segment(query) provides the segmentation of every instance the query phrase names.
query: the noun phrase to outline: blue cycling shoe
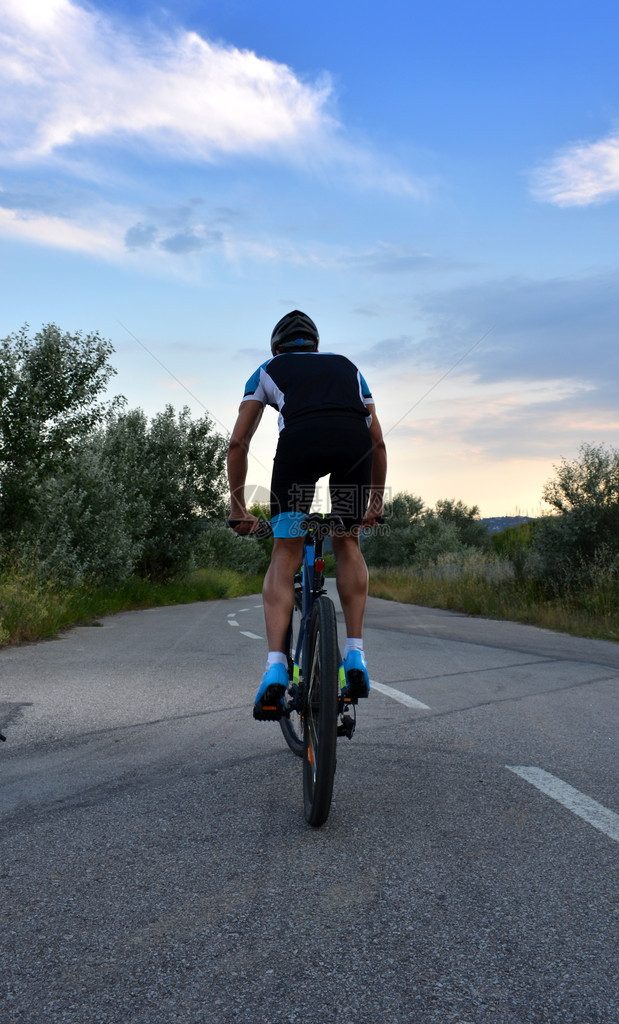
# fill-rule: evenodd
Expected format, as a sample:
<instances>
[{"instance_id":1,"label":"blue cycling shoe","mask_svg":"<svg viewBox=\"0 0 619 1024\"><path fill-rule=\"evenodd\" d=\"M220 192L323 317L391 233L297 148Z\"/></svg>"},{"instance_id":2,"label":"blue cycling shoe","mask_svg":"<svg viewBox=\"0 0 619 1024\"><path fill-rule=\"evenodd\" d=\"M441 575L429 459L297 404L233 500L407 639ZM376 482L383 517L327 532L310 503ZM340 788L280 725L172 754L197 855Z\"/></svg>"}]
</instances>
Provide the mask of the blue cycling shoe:
<instances>
[{"instance_id":1,"label":"blue cycling shoe","mask_svg":"<svg viewBox=\"0 0 619 1024\"><path fill-rule=\"evenodd\" d=\"M286 665L277 663L265 671L261 685L256 696L253 711L253 717L258 720L265 721L281 719L283 712L283 699L289 683L288 670Z\"/></svg>"},{"instance_id":2,"label":"blue cycling shoe","mask_svg":"<svg viewBox=\"0 0 619 1024\"><path fill-rule=\"evenodd\" d=\"M346 680L345 694L354 702L359 698L368 698L370 691L370 683L366 661L361 651L353 650L348 653L344 659L343 664Z\"/></svg>"}]
</instances>

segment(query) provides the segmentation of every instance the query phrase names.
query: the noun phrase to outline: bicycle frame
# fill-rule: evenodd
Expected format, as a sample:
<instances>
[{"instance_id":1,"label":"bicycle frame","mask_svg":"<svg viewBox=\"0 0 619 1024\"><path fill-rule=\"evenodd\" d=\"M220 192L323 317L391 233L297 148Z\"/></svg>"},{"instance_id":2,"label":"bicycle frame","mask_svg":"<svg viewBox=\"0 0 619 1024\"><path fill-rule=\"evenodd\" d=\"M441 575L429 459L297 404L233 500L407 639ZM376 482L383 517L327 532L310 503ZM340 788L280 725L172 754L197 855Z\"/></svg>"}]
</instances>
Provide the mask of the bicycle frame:
<instances>
[{"instance_id":1,"label":"bicycle frame","mask_svg":"<svg viewBox=\"0 0 619 1024\"><path fill-rule=\"evenodd\" d=\"M305 539L304 546L300 585L297 585L297 577L295 577L295 601L301 612L301 619L299 633L293 661L293 684L299 686L300 666L307 663L309 626L315 599L324 592L324 561L322 557L322 537L315 538L310 532Z\"/></svg>"},{"instance_id":2,"label":"bicycle frame","mask_svg":"<svg viewBox=\"0 0 619 1024\"><path fill-rule=\"evenodd\" d=\"M292 671L292 685L288 691L286 703L286 713L294 710L303 713L303 695L300 688L302 681L302 667L308 664L308 654L309 630L314 604L317 598L327 593L324 584L324 567L323 546L324 538L330 534L335 527L343 525L340 516L314 514L307 517L301 525L309 531L304 540L303 558L301 570L295 577L295 605L302 615L293 658ZM338 650L340 692L345 684L345 679L341 656ZM350 704L340 697L340 712L344 710L344 704ZM345 730L346 735L351 735L355 725Z\"/></svg>"}]
</instances>

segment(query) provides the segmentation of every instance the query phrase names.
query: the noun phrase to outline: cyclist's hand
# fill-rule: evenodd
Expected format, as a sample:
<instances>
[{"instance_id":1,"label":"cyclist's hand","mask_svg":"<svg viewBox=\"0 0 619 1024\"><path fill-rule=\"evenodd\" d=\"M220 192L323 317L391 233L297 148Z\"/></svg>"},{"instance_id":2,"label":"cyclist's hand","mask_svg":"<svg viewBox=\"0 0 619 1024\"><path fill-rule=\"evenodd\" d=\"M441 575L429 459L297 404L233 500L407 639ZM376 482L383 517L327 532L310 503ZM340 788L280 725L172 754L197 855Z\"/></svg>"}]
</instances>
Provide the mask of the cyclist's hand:
<instances>
[{"instance_id":1,"label":"cyclist's hand","mask_svg":"<svg viewBox=\"0 0 619 1024\"><path fill-rule=\"evenodd\" d=\"M361 524L361 529L367 529L380 524L383 520L383 505L382 500L373 499L371 498Z\"/></svg>"},{"instance_id":2,"label":"cyclist's hand","mask_svg":"<svg viewBox=\"0 0 619 1024\"><path fill-rule=\"evenodd\" d=\"M246 510L242 510L237 514L231 515L230 518L234 523L232 529L238 534L242 536L246 536L253 532L258 528L259 520L256 516L250 513Z\"/></svg>"}]
</instances>

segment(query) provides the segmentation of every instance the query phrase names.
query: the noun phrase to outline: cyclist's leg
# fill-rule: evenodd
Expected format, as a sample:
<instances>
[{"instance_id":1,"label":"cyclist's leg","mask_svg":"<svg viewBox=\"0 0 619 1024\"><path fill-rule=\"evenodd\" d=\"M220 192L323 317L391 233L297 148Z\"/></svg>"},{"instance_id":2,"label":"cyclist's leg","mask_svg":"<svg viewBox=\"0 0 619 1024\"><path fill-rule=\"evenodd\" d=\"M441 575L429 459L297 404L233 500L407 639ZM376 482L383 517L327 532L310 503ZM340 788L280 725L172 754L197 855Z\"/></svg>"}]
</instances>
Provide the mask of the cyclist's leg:
<instances>
[{"instance_id":1,"label":"cyclist's leg","mask_svg":"<svg viewBox=\"0 0 619 1024\"><path fill-rule=\"evenodd\" d=\"M274 542L270 565L263 586L263 601L268 647L267 665L254 704L254 717L260 719L282 719L284 697L288 684L288 666L286 637L294 602L294 576L301 562L304 538L300 523L312 500L315 485L305 477L300 484L296 482L295 474L298 451L289 435L280 435L274 465L271 486L271 520L274 532Z\"/></svg>"},{"instance_id":2,"label":"cyclist's leg","mask_svg":"<svg viewBox=\"0 0 619 1024\"><path fill-rule=\"evenodd\" d=\"M270 565L264 580L263 591L263 601L269 653L277 651L286 653L286 636L294 603L294 576L303 557L303 537L289 537L287 538L275 538Z\"/></svg>"},{"instance_id":3,"label":"cyclist's leg","mask_svg":"<svg viewBox=\"0 0 619 1024\"><path fill-rule=\"evenodd\" d=\"M281 719L284 708L284 696L289 683L286 641L288 628L294 604L294 575L302 556L303 537L275 539L270 566L263 585L263 602L268 645L267 665L254 704L254 718L261 720Z\"/></svg>"},{"instance_id":4,"label":"cyclist's leg","mask_svg":"<svg viewBox=\"0 0 619 1024\"><path fill-rule=\"evenodd\" d=\"M346 625L347 640L343 653L343 664L347 688L346 692L353 700L368 697L370 690L370 681L363 648L363 623L367 597L368 575L367 567L359 546L358 537L352 534L332 538L333 549L337 560L336 581Z\"/></svg>"},{"instance_id":5,"label":"cyclist's leg","mask_svg":"<svg viewBox=\"0 0 619 1024\"><path fill-rule=\"evenodd\" d=\"M338 592L345 620L347 637L361 638L363 634L363 624L368 588L368 570L359 545L358 536L352 533L332 537L331 542L337 563L336 580Z\"/></svg>"},{"instance_id":6,"label":"cyclist's leg","mask_svg":"<svg viewBox=\"0 0 619 1024\"><path fill-rule=\"evenodd\" d=\"M347 637L343 660L349 695L355 699L369 696L370 682L363 651L363 622L367 598L368 576L367 566L359 545L358 534L368 500L371 476L372 452L369 443L369 432L356 426L350 429L346 440L345 455L336 462L331 473L330 482L332 511L342 516L345 532L331 539L337 562L336 581L346 625Z\"/></svg>"}]
</instances>

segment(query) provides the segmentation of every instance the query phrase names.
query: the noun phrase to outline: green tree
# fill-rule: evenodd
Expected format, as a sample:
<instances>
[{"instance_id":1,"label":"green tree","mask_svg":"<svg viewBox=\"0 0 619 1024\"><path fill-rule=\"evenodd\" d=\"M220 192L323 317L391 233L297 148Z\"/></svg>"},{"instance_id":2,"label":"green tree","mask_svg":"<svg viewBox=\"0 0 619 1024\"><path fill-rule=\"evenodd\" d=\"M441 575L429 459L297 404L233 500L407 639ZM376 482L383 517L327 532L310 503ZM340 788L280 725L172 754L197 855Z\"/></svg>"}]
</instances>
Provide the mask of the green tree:
<instances>
[{"instance_id":1,"label":"green tree","mask_svg":"<svg viewBox=\"0 0 619 1024\"><path fill-rule=\"evenodd\" d=\"M206 417L193 422L187 408L177 415L170 406L149 423L141 410L122 412L123 398L104 401L103 394L115 371L109 362L113 346L96 333L65 333L50 323L32 338L28 326L0 341L0 527L4 557L34 570L39 577L65 583L114 581L135 572L163 580L188 566L204 519L224 514L226 444Z\"/></svg>"},{"instance_id":2,"label":"green tree","mask_svg":"<svg viewBox=\"0 0 619 1024\"><path fill-rule=\"evenodd\" d=\"M425 514L416 527L416 541L414 555L414 564L424 567L434 564L443 554L456 555L464 551L465 547L460 538L455 524L429 514Z\"/></svg>"},{"instance_id":3,"label":"green tree","mask_svg":"<svg viewBox=\"0 0 619 1024\"><path fill-rule=\"evenodd\" d=\"M398 492L391 501L385 502L385 524L362 541L364 555L368 565L379 567L397 567L410 565L414 563L424 508L423 499L408 492Z\"/></svg>"},{"instance_id":4,"label":"green tree","mask_svg":"<svg viewBox=\"0 0 619 1024\"><path fill-rule=\"evenodd\" d=\"M433 519L440 520L444 525L450 524L454 526L456 536L461 544L466 547L485 547L489 546L487 526L481 521L478 505L467 507L461 500L449 499L439 499L436 503L434 509L426 513L426 520L429 524Z\"/></svg>"},{"instance_id":5,"label":"green tree","mask_svg":"<svg viewBox=\"0 0 619 1024\"><path fill-rule=\"evenodd\" d=\"M141 409L115 416L107 426L104 443L106 461L125 496L133 538L141 548L135 567L138 574L161 580L171 577L189 566L205 520L224 517L226 488L225 465L227 441L215 431L208 416L192 422L189 408L185 408L177 414L170 405L149 422Z\"/></svg>"},{"instance_id":6,"label":"green tree","mask_svg":"<svg viewBox=\"0 0 619 1024\"><path fill-rule=\"evenodd\" d=\"M601 445L582 444L578 458L571 461L563 460L559 466L555 466L555 477L547 482L543 491L544 500L555 510L555 514L545 518L540 522L534 536L533 547L537 565L536 574L555 592L588 584L592 571L599 572L601 565L616 571L619 564L619 450Z\"/></svg>"},{"instance_id":7,"label":"green tree","mask_svg":"<svg viewBox=\"0 0 619 1024\"><path fill-rule=\"evenodd\" d=\"M56 473L97 424L101 423L111 407L123 401L103 402L101 396L115 371L109 362L113 347L97 333L63 333L55 324L47 324L32 338L28 326L0 341L0 528L4 536L17 534L24 528L36 526L36 495L44 480Z\"/></svg>"},{"instance_id":8,"label":"green tree","mask_svg":"<svg viewBox=\"0 0 619 1024\"><path fill-rule=\"evenodd\" d=\"M93 434L64 458L53 474L49 473L38 483L32 496L33 506L36 514L28 529L22 530L13 542L13 553L23 568L31 570L38 579L66 585L115 583L131 575L141 550L140 541L133 528L133 519L125 496L104 457L100 434Z\"/></svg>"},{"instance_id":9,"label":"green tree","mask_svg":"<svg viewBox=\"0 0 619 1024\"><path fill-rule=\"evenodd\" d=\"M407 492L399 492L385 507L385 526L363 541L363 551L369 566L384 567L428 566L445 553L459 554L471 547L482 547L488 544L486 527L480 520L478 506L467 507L462 501L443 499L438 501L433 509L425 508L422 499Z\"/></svg>"},{"instance_id":10,"label":"green tree","mask_svg":"<svg viewBox=\"0 0 619 1024\"><path fill-rule=\"evenodd\" d=\"M116 582L134 573L163 581L191 566L195 548L209 519L223 517L225 485L224 469L226 441L214 432L208 418L192 422L188 408L178 414L170 407L149 421L141 409L111 416L105 425L96 428L35 485L32 496L33 517L28 530L22 530L12 546L21 564L33 568L38 578L66 584Z\"/></svg>"}]
</instances>

